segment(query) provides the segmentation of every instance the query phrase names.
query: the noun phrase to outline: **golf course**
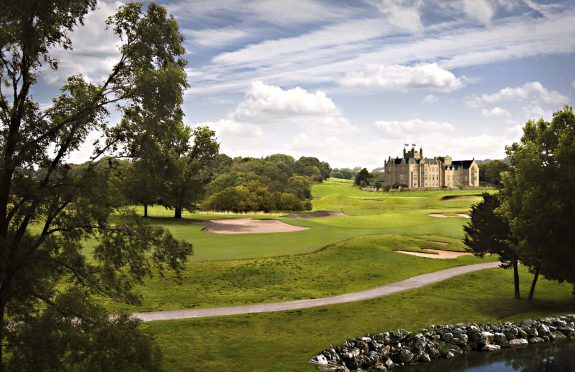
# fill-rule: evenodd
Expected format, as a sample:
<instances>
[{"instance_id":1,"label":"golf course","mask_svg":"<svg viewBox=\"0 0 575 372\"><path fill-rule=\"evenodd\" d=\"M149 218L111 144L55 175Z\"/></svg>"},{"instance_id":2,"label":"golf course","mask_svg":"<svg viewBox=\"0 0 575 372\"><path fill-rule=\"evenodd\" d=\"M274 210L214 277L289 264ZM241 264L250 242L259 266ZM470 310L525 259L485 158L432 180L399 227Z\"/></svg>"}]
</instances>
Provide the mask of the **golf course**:
<instances>
[{"instance_id":1,"label":"golf course","mask_svg":"<svg viewBox=\"0 0 575 372\"><path fill-rule=\"evenodd\" d=\"M133 312L163 311L274 303L334 296L366 290L420 275L460 266L496 261L495 257L476 258L470 254L442 260L441 251L464 252L463 229L470 206L481 200L481 190L464 190L385 192L362 191L349 181L330 179L312 187L313 211L305 216L272 214L185 214L179 222L169 218L170 211L153 206L148 210L151 222L169 229L175 237L193 243L195 253L179 276L171 273L156 276L137 288L143 299L141 306L130 306L107 303L109 309ZM495 268L462 275L420 288L365 301L278 312L150 322L145 324L145 330L157 340L164 354L164 365L169 370L314 370L306 361L316 352L351 337L367 333L399 328L416 329L431 324L452 323L460 321L502 321L573 311L575 307L570 286L544 280L540 281L534 301L513 300L513 271ZM234 218L233 226L246 222L253 226L279 223L304 228L291 231L258 233L210 232L207 227ZM532 274L521 267L522 291L527 291ZM404 252L426 253L434 258L417 257ZM314 211L332 211L334 215Z\"/></svg>"}]
</instances>

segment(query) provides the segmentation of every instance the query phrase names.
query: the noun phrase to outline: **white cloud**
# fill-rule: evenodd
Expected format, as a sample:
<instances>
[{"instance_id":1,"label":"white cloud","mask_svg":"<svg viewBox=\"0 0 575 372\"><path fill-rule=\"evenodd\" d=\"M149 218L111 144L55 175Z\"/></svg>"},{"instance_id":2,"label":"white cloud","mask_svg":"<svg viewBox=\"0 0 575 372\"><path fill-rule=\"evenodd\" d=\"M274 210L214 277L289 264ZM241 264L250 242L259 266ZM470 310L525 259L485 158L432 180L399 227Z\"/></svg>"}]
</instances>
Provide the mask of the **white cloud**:
<instances>
[{"instance_id":1,"label":"white cloud","mask_svg":"<svg viewBox=\"0 0 575 372\"><path fill-rule=\"evenodd\" d=\"M191 0L185 0L172 3L167 5L170 13L175 15L177 18L188 17L192 19L212 19L217 20L228 14L231 10L243 19L250 22L264 22L277 25L299 25L317 22L323 22L343 16L343 13L336 7L330 7L319 1L313 0L298 0L296 7L291 2L273 2L265 0L211 0L207 1Z\"/></svg>"},{"instance_id":2,"label":"white cloud","mask_svg":"<svg viewBox=\"0 0 575 372\"><path fill-rule=\"evenodd\" d=\"M390 24L403 30L410 32L417 32L423 29L419 8L422 2L418 0L414 1L396 0L380 0L379 7L380 11L385 15Z\"/></svg>"},{"instance_id":3,"label":"white cloud","mask_svg":"<svg viewBox=\"0 0 575 372\"><path fill-rule=\"evenodd\" d=\"M481 116L486 117L498 117L505 116L509 117L510 115L508 111L500 107L496 107L490 110L488 109L482 109L481 112Z\"/></svg>"},{"instance_id":4,"label":"white cloud","mask_svg":"<svg viewBox=\"0 0 575 372\"><path fill-rule=\"evenodd\" d=\"M494 10L491 4L486 0L462 0L462 9L467 16L482 23L486 24L490 22L494 14Z\"/></svg>"},{"instance_id":5,"label":"white cloud","mask_svg":"<svg viewBox=\"0 0 575 372\"><path fill-rule=\"evenodd\" d=\"M374 125L380 133L387 137L394 138L407 138L414 135L424 133L447 133L454 132L455 128L450 124L445 122L431 121L426 121L418 118L404 121L376 121Z\"/></svg>"},{"instance_id":6,"label":"white cloud","mask_svg":"<svg viewBox=\"0 0 575 372\"><path fill-rule=\"evenodd\" d=\"M532 103L523 107L523 111L527 119L533 119L546 118L550 119L552 116L552 111L550 110L546 110L540 105L536 103Z\"/></svg>"},{"instance_id":7,"label":"white cloud","mask_svg":"<svg viewBox=\"0 0 575 372\"><path fill-rule=\"evenodd\" d=\"M215 121L203 123L214 129L223 136L240 136L245 135L253 137L262 137L265 128L273 128L283 130L299 128L309 133L316 133L327 134L356 132L357 128L350 123L331 99L322 91L311 92L299 87L288 89L266 84L260 81L256 81L251 83L245 94L244 99L236 106L235 110L222 119Z\"/></svg>"},{"instance_id":8,"label":"white cloud","mask_svg":"<svg viewBox=\"0 0 575 372\"><path fill-rule=\"evenodd\" d=\"M386 35L392 31L383 21L376 19L358 19L334 24L292 37L287 37L267 40L259 43L248 45L238 50L223 53L214 57L213 62L224 65L249 64L257 64L268 65L271 59L280 66L285 65L279 60L288 56L292 58L302 57L302 53L324 51L340 45L353 44L356 48L359 43Z\"/></svg>"},{"instance_id":9,"label":"white cloud","mask_svg":"<svg viewBox=\"0 0 575 372\"><path fill-rule=\"evenodd\" d=\"M365 70L351 72L345 75L341 82L342 85L348 87L359 87L393 89L434 89L444 91L452 91L460 88L464 85L465 77L457 77L451 72L440 67L434 63L429 64L420 64L413 66L391 65L368 65Z\"/></svg>"},{"instance_id":10,"label":"white cloud","mask_svg":"<svg viewBox=\"0 0 575 372\"><path fill-rule=\"evenodd\" d=\"M567 102L568 98L553 90L549 90L540 83L540 82L536 81L534 82L530 82L518 87L506 87L493 94L484 94L473 98L466 103L471 107L478 107L489 104L494 104L504 102L533 102L551 105L559 105Z\"/></svg>"},{"instance_id":11,"label":"white cloud","mask_svg":"<svg viewBox=\"0 0 575 372\"><path fill-rule=\"evenodd\" d=\"M62 84L68 76L79 74L84 75L89 81L98 82L106 77L111 72L113 67L119 60L120 55L118 49L120 41L111 29L106 30L106 19L116 13L117 8L123 4L119 2L104 2L98 2L97 9L86 16L84 26L77 26L70 35L73 50L65 50L59 47L52 50L53 56L60 61L58 70L44 73L43 77L48 84L57 85Z\"/></svg>"},{"instance_id":12,"label":"white cloud","mask_svg":"<svg viewBox=\"0 0 575 372\"><path fill-rule=\"evenodd\" d=\"M191 78L190 94L203 94L222 91L241 91L250 81L262 79L274 84L291 85L306 83L330 84L348 72L362 70L368 65L412 65L426 61L438 63L445 70L541 55L575 53L575 11L564 10L546 17L532 18L528 16L499 19L488 27L462 27L461 22L456 21L428 27L424 35L394 37L399 30L382 19L354 19L310 31L295 37L272 39L249 45L237 50L216 55L210 63L197 69L197 74Z\"/></svg>"},{"instance_id":13,"label":"white cloud","mask_svg":"<svg viewBox=\"0 0 575 372\"><path fill-rule=\"evenodd\" d=\"M440 99L436 96L431 94L430 95L426 95L422 100L423 103L434 103L438 101Z\"/></svg>"},{"instance_id":14,"label":"white cloud","mask_svg":"<svg viewBox=\"0 0 575 372\"><path fill-rule=\"evenodd\" d=\"M214 122L207 122L199 123L198 126L207 126L211 129L215 131L218 136L229 137L227 136L242 137L242 138L249 137L263 137L263 130L258 126L253 124L245 123L239 123L233 120L227 119L221 119Z\"/></svg>"},{"instance_id":15,"label":"white cloud","mask_svg":"<svg viewBox=\"0 0 575 372\"><path fill-rule=\"evenodd\" d=\"M226 27L224 28L212 28L197 30L182 30L182 33L189 38L192 43L208 47L223 47L233 43L238 42L250 36L250 33L245 30Z\"/></svg>"},{"instance_id":16,"label":"white cloud","mask_svg":"<svg viewBox=\"0 0 575 372\"><path fill-rule=\"evenodd\" d=\"M237 106L235 113L235 117L245 121L249 120L256 121L268 120L270 116L295 115L299 116L316 115L341 116L341 113L332 100L322 91L310 92L305 89L298 87L291 89L285 90L280 87L266 84L260 81L254 81L246 93L244 101Z\"/></svg>"}]
</instances>

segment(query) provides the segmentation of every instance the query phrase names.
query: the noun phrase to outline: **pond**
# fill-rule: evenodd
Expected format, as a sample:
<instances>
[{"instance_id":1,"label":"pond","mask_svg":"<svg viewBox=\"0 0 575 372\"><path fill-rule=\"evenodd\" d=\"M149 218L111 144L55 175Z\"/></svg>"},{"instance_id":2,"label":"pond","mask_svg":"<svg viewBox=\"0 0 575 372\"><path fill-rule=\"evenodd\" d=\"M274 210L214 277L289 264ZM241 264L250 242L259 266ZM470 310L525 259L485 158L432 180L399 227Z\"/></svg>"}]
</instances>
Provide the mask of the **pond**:
<instances>
[{"instance_id":1,"label":"pond","mask_svg":"<svg viewBox=\"0 0 575 372\"><path fill-rule=\"evenodd\" d=\"M575 342L562 342L560 343L548 343L536 345L530 345L524 348L506 349L492 353L475 351L449 359L435 360L429 363L394 368L393 372L432 372L455 371L478 372L508 372L512 371L533 372L570 372L575 371Z\"/></svg>"}]
</instances>

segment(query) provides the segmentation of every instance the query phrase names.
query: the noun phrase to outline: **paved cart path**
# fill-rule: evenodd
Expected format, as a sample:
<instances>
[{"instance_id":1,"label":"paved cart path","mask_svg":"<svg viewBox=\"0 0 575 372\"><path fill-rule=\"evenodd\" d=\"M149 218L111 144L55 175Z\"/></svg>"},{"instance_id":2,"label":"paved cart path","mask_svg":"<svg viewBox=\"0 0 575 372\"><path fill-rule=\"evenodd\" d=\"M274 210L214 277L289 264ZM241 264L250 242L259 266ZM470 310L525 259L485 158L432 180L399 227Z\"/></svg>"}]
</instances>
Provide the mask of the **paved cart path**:
<instances>
[{"instance_id":1,"label":"paved cart path","mask_svg":"<svg viewBox=\"0 0 575 372\"><path fill-rule=\"evenodd\" d=\"M179 310L135 313L132 315L144 321L170 320L246 314L293 310L360 301L382 297L439 282L458 276L482 270L498 267L499 261L486 263L461 266L416 276L408 279L376 287L367 290L328 297L292 301L223 307Z\"/></svg>"}]
</instances>

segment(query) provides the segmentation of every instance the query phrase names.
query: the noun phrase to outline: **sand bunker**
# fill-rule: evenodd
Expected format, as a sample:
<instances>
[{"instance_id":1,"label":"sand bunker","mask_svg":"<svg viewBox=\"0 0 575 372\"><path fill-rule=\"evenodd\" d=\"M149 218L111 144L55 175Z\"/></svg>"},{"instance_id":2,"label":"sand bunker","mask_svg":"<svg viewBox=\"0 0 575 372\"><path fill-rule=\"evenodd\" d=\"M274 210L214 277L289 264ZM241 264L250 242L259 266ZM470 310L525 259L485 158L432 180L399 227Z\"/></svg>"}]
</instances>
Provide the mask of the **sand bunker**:
<instances>
[{"instance_id":1,"label":"sand bunker","mask_svg":"<svg viewBox=\"0 0 575 372\"><path fill-rule=\"evenodd\" d=\"M441 218L449 218L454 217L469 218L467 219L471 218L469 215L460 213L461 214L452 215L448 215L437 213L431 213L426 215L430 217Z\"/></svg>"},{"instance_id":2,"label":"sand bunker","mask_svg":"<svg viewBox=\"0 0 575 372\"><path fill-rule=\"evenodd\" d=\"M435 259L454 259L458 257L463 256L472 255L471 253L465 252L460 252L441 250L429 249L425 249L425 251L433 252L435 253L430 253L414 252L397 250L395 252L421 257Z\"/></svg>"},{"instance_id":3,"label":"sand bunker","mask_svg":"<svg viewBox=\"0 0 575 372\"><path fill-rule=\"evenodd\" d=\"M290 225L277 220L256 220L249 218L240 218L238 219L228 219L210 220L206 222L206 226L202 231L219 234L236 234L259 233L292 232L295 231L307 230L308 228Z\"/></svg>"},{"instance_id":4,"label":"sand bunker","mask_svg":"<svg viewBox=\"0 0 575 372\"><path fill-rule=\"evenodd\" d=\"M346 214L342 212L320 211L316 211L314 212L304 212L294 213L286 216L284 217L291 218L312 218L323 217L342 216L346 216Z\"/></svg>"}]
</instances>

